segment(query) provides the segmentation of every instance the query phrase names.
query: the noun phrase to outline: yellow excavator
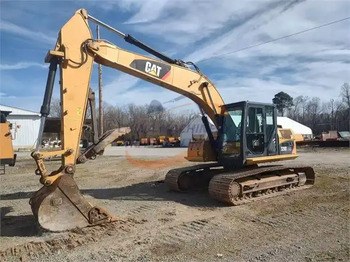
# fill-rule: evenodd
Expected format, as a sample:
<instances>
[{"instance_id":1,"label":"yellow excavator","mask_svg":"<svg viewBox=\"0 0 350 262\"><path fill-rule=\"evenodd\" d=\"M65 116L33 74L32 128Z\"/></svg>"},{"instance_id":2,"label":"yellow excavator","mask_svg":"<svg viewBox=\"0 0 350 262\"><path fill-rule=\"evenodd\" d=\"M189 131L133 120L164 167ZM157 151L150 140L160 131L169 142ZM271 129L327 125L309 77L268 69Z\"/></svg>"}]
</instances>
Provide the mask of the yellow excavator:
<instances>
[{"instance_id":1,"label":"yellow excavator","mask_svg":"<svg viewBox=\"0 0 350 262\"><path fill-rule=\"evenodd\" d=\"M91 16L83 9L79 9L73 16L60 30L55 48L48 52L45 61L50 64L45 93L41 110L42 118L37 147L32 155L37 165L36 175L40 175L40 181L44 186L29 199L33 212L42 228L52 231L59 231L111 222L116 218L105 210L88 202L81 194L73 178L76 165L96 156L102 152L105 146L121 135L130 132L129 127L109 131L101 137L94 137L94 143L83 152L79 152L79 143L88 102L92 100L89 84L94 62L107 66L186 96L199 106L205 128L208 134L208 141L198 141L189 145L187 160L208 163L171 170L166 174L165 182L172 190L183 191L199 188L207 188L211 197L232 205L236 205L298 189L310 187L314 184L315 176L312 168L303 166L259 165L263 163L293 159L297 157L295 144L291 131L277 128L276 108L271 104L256 103L247 101L225 104L214 84L204 75L194 63L175 60L149 47L128 34L123 33ZM61 118L61 129L62 146L60 150L45 152L40 151L40 145L45 119L48 115L55 75L58 65L60 70ZM122 49L108 41L94 39L89 26L89 21L96 23L115 33L129 43L153 55L156 59ZM62 163L60 169L49 172L46 168L43 159L52 155L61 155ZM212 120L219 131L215 139L209 127L207 116Z\"/></svg>"},{"instance_id":2,"label":"yellow excavator","mask_svg":"<svg viewBox=\"0 0 350 262\"><path fill-rule=\"evenodd\" d=\"M11 131L11 124L7 121L7 117L11 112L12 111L8 111L0 110L0 175L5 174L5 165L14 166L16 161L16 154L14 154Z\"/></svg>"}]
</instances>

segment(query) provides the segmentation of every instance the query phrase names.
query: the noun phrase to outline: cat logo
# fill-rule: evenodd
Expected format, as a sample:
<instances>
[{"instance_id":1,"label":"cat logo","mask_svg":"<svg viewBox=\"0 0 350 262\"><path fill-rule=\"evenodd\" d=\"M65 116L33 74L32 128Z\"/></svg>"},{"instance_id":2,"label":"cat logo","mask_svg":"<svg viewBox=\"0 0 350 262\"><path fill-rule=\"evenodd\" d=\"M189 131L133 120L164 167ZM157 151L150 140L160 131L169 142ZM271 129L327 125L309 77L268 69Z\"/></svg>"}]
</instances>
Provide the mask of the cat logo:
<instances>
[{"instance_id":1,"label":"cat logo","mask_svg":"<svg viewBox=\"0 0 350 262\"><path fill-rule=\"evenodd\" d=\"M167 78L170 74L171 66L157 62L153 61L139 59L135 59L130 65L131 67L141 71L149 74L155 77L159 78L163 80Z\"/></svg>"},{"instance_id":2,"label":"cat logo","mask_svg":"<svg viewBox=\"0 0 350 262\"><path fill-rule=\"evenodd\" d=\"M160 72L162 69L163 68L155 64L150 63L152 62L147 61L145 64L145 72L146 72L155 76L159 77L160 73Z\"/></svg>"}]
</instances>

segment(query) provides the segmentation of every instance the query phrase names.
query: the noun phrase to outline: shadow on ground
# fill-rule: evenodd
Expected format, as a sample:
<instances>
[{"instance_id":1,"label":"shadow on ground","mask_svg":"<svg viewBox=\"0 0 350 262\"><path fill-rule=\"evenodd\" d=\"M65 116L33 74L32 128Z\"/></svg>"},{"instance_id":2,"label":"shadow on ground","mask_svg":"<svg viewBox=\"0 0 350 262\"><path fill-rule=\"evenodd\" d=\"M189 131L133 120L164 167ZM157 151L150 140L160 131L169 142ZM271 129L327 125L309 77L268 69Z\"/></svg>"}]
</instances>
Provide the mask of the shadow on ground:
<instances>
[{"instance_id":1,"label":"shadow on ground","mask_svg":"<svg viewBox=\"0 0 350 262\"><path fill-rule=\"evenodd\" d=\"M141 201L174 201L188 206L205 207L219 207L224 205L210 198L206 190L201 190L183 193L184 192L178 192L170 191L162 181L156 181L152 182L145 182L123 187L117 188L88 189L83 189L80 191L84 194L89 195L97 199ZM26 192L19 192L0 195L0 200L13 200L29 198L36 192L33 191Z\"/></svg>"},{"instance_id":2,"label":"shadow on ground","mask_svg":"<svg viewBox=\"0 0 350 262\"><path fill-rule=\"evenodd\" d=\"M94 189L88 189L82 190L82 193L89 195L97 199L121 200L140 201L172 201L183 204L183 205L199 207L220 207L225 206L214 199L211 199L207 191L208 190L200 190L188 192L180 192L170 191L164 183L163 181L156 181L154 182L146 182L135 184L129 186L118 188Z\"/></svg>"},{"instance_id":3,"label":"shadow on ground","mask_svg":"<svg viewBox=\"0 0 350 262\"><path fill-rule=\"evenodd\" d=\"M1 222L0 235L3 236L36 236L40 234L35 217L32 215L20 215L14 216L6 215L12 211L12 207L2 207L0 211L1 213Z\"/></svg>"},{"instance_id":4,"label":"shadow on ground","mask_svg":"<svg viewBox=\"0 0 350 262\"><path fill-rule=\"evenodd\" d=\"M210 198L206 190L197 191L185 193L170 191L162 181L156 181L154 182L148 182L140 183L124 187L118 188L90 189L84 189L80 191L85 195L88 195L98 199L129 201L171 201L194 207L205 207L210 208L219 207L223 207L224 205ZM36 236L41 234L39 227L35 218L33 215L9 215L12 211L12 207L1 207L1 225L0 236ZM30 192L19 192L0 195L1 200L13 200L29 198L34 194L34 191Z\"/></svg>"}]
</instances>

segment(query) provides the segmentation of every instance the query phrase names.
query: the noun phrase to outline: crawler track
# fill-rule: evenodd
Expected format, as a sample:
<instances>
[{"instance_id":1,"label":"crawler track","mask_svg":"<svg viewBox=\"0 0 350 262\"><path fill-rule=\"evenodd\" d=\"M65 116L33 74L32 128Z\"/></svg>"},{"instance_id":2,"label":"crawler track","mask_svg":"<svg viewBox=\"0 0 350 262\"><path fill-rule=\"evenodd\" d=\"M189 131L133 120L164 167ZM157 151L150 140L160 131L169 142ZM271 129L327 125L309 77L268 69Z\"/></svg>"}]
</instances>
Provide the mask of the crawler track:
<instances>
[{"instance_id":1,"label":"crawler track","mask_svg":"<svg viewBox=\"0 0 350 262\"><path fill-rule=\"evenodd\" d=\"M170 170L166 175L165 182L172 190L179 191L185 191L208 188L210 196L222 202L232 205L238 205L243 204L260 199L283 194L291 190L303 189L314 185L315 174L311 167L303 166L285 166L279 165L258 167L256 166L248 167L235 171L224 170L218 163L193 166L189 168L182 168Z\"/></svg>"},{"instance_id":2,"label":"crawler track","mask_svg":"<svg viewBox=\"0 0 350 262\"><path fill-rule=\"evenodd\" d=\"M291 190L303 189L310 187L314 184L315 175L313 169L310 167L292 166L271 166L267 167L260 167L253 170L246 170L230 173L217 175L210 181L208 189L210 196L222 202L232 205L239 205L260 199L283 194Z\"/></svg>"}]
</instances>

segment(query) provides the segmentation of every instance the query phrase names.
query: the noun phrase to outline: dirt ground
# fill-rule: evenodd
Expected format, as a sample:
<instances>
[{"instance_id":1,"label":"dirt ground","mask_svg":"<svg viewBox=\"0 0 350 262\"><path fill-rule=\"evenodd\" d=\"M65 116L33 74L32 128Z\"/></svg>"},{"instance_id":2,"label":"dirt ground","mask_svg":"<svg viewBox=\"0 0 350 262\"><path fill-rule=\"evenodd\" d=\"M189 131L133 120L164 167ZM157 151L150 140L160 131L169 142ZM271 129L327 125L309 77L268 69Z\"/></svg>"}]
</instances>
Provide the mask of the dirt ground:
<instances>
[{"instance_id":1,"label":"dirt ground","mask_svg":"<svg viewBox=\"0 0 350 262\"><path fill-rule=\"evenodd\" d=\"M284 195L266 199L235 207L226 206L210 198L205 191L186 193L170 192L162 182L168 169L192 164L183 160L184 149L133 149L126 152L124 148L108 148L105 156L78 166L75 178L84 195L95 204L104 207L119 217L119 221L110 224L60 233L45 232L38 227L28 204L29 197L40 187L38 177L34 175L35 165L28 155L22 153L15 167L7 168L7 174L0 177L1 181L0 205L1 215L0 261L308 261L350 261L350 166L350 149L305 149L300 151L300 158L289 163L312 165L316 172L316 185L309 189L290 192ZM52 161L47 164L50 169L57 165L58 161ZM164 157L157 162L159 156Z\"/></svg>"}]
</instances>

